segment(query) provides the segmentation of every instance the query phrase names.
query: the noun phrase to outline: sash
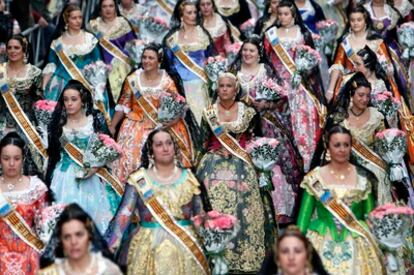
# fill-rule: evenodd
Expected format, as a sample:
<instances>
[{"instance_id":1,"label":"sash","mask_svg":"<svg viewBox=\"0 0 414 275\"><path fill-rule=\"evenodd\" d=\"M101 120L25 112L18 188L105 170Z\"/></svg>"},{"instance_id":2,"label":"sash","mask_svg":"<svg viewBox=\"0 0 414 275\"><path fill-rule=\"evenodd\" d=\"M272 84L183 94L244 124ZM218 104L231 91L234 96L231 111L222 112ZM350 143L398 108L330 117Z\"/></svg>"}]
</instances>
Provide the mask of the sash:
<instances>
[{"instance_id":1,"label":"sash","mask_svg":"<svg viewBox=\"0 0 414 275\"><path fill-rule=\"evenodd\" d=\"M354 137L352 140L352 148L357 155L363 159L367 160L373 164L376 168L386 173L387 165L378 155L362 143L356 139Z\"/></svg>"},{"instance_id":2,"label":"sash","mask_svg":"<svg viewBox=\"0 0 414 275\"><path fill-rule=\"evenodd\" d=\"M294 62L290 56L283 47L280 43L276 33L277 29L273 27L266 32L267 39L271 43L273 50L292 77L296 69L296 67ZM316 108L319 115L319 119L320 123L319 128L323 128L327 111L325 106L319 102L319 100L309 91L304 87L301 82L300 86L306 93L310 98L314 104Z\"/></svg>"},{"instance_id":3,"label":"sash","mask_svg":"<svg viewBox=\"0 0 414 275\"><path fill-rule=\"evenodd\" d=\"M356 55L356 54L353 50L349 41L348 37L345 37L342 42L342 45L345 53L348 58L348 59L353 65L355 68L354 59Z\"/></svg>"},{"instance_id":4,"label":"sash","mask_svg":"<svg viewBox=\"0 0 414 275\"><path fill-rule=\"evenodd\" d=\"M202 269L206 275L211 274L207 260L204 255L202 248L198 245L194 237L189 234L175 219L163 206L162 202L155 196L150 184L151 181L148 177L144 169L140 169L129 176L128 182L135 187L140 195L149 211L159 224L181 244L192 256L197 263ZM190 173L188 176L191 181L196 181Z\"/></svg>"},{"instance_id":5,"label":"sash","mask_svg":"<svg viewBox=\"0 0 414 275\"><path fill-rule=\"evenodd\" d=\"M364 239L373 247L380 262L382 267L382 274L386 275L386 268L382 260L383 255L377 244L376 240L369 230L366 229L358 220L353 213L345 203L334 195L329 189L325 189L323 185L319 180L317 176L315 171L309 175L310 179L306 184L306 185L312 193L313 196L323 204L326 209L350 231L357 234Z\"/></svg>"},{"instance_id":6,"label":"sash","mask_svg":"<svg viewBox=\"0 0 414 275\"><path fill-rule=\"evenodd\" d=\"M131 59L123 52L108 39L104 37L105 36L101 33L99 31L96 35L99 41L101 46L113 56L118 59L122 61L123 63L129 67L129 71L131 68Z\"/></svg>"},{"instance_id":7,"label":"sash","mask_svg":"<svg viewBox=\"0 0 414 275\"><path fill-rule=\"evenodd\" d=\"M168 40L167 40L173 53L177 58L185 67L200 78L206 83L208 83L208 77L205 72L203 68L201 67L196 63L182 50L178 44L174 42L174 39L172 35Z\"/></svg>"},{"instance_id":8,"label":"sash","mask_svg":"<svg viewBox=\"0 0 414 275\"><path fill-rule=\"evenodd\" d=\"M205 109L203 113L204 117L206 120L215 137L219 140L220 144L232 154L242 160L248 164L252 165L252 161L250 156L240 145L237 140L227 133L223 126L218 123L217 115L215 113L214 109L211 105L210 107Z\"/></svg>"},{"instance_id":9,"label":"sash","mask_svg":"<svg viewBox=\"0 0 414 275\"><path fill-rule=\"evenodd\" d=\"M169 4L162 0L156 0L157 4L169 15L171 16L173 14L173 10L169 5Z\"/></svg>"},{"instance_id":10,"label":"sash","mask_svg":"<svg viewBox=\"0 0 414 275\"><path fill-rule=\"evenodd\" d=\"M61 44L60 43L56 45L52 44L52 48L55 50L56 54L66 70L70 75L72 79L78 80L80 82L86 87L88 91L92 93L92 97L93 95L94 87L87 81L83 75L83 74L79 69L73 62L65 53ZM107 124L110 125L111 121L109 115L105 109L103 102L100 101L94 102L100 111L104 114Z\"/></svg>"},{"instance_id":11,"label":"sash","mask_svg":"<svg viewBox=\"0 0 414 275\"><path fill-rule=\"evenodd\" d=\"M30 142L36 149L44 159L48 159L47 151L42 142L41 138L36 129L26 115L22 109L20 105L14 96L6 82L1 88L1 94L6 104L9 111L18 125L25 135Z\"/></svg>"},{"instance_id":12,"label":"sash","mask_svg":"<svg viewBox=\"0 0 414 275\"><path fill-rule=\"evenodd\" d=\"M23 217L19 214L7 200L1 191L0 194L0 217L12 230L22 240L36 251L39 253L43 250L44 246L43 242L41 241L26 222Z\"/></svg>"},{"instance_id":13,"label":"sash","mask_svg":"<svg viewBox=\"0 0 414 275\"><path fill-rule=\"evenodd\" d=\"M156 108L148 101L146 99L139 91L136 81L131 81L131 78L128 78L128 82L130 86L135 92L134 94L137 102L144 112L144 113L155 125L159 124L158 120L158 116ZM177 144L180 149L181 154L186 160L190 164L194 163L193 162L192 154L193 148L188 148L184 141L178 133L171 127L169 126L168 131L173 137Z\"/></svg>"},{"instance_id":14,"label":"sash","mask_svg":"<svg viewBox=\"0 0 414 275\"><path fill-rule=\"evenodd\" d=\"M58 268L56 264L53 264L49 266L40 270L38 273L38 275L60 275Z\"/></svg>"},{"instance_id":15,"label":"sash","mask_svg":"<svg viewBox=\"0 0 414 275\"><path fill-rule=\"evenodd\" d=\"M120 183L118 179L109 173L109 172L106 168L102 167L101 167L97 170L96 174L102 179L108 183L111 187L121 198L124 193L124 186ZM73 143L67 142L64 146L65 151L66 151L73 161L75 161L79 166L83 167L83 152L75 145Z\"/></svg>"},{"instance_id":16,"label":"sash","mask_svg":"<svg viewBox=\"0 0 414 275\"><path fill-rule=\"evenodd\" d=\"M240 37L241 34L239 30L229 21L228 20L228 24L230 28L230 31L235 41L240 42L241 42Z\"/></svg>"}]
</instances>

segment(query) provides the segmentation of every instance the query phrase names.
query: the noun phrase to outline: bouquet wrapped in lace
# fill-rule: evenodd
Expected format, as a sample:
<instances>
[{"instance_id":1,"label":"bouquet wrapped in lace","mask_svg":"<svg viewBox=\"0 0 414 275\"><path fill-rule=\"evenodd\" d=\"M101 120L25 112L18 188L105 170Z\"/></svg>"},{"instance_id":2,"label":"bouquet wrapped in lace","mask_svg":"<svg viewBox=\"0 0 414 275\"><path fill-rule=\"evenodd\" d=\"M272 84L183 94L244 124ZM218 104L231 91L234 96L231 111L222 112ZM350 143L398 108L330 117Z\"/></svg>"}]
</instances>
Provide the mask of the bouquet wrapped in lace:
<instances>
[{"instance_id":1,"label":"bouquet wrapped in lace","mask_svg":"<svg viewBox=\"0 0 414 275\"><path fill-rule=\"evenodd\" d=\"M51 121L52 115L54 111L57 104L57 102L48 100L39 100L34 103L34 112L37 122L38 126L36 127L38 131L39 131L42 138L42 143L47 149L48 145L48 141L47 132L48 134L47 128Z\"/></svg>"},{"instance_id":2,"label":"bouquet wrapped in lace","mask_svg":"<svg viewBox=\"0 0 414 275\"><path fill-rule=\"evenodd\" d=\"M283 87L277 84L277 82L270 78L268 78L261 81L258 85L258 87L255 98L256 101L264 100L269 101L275 101L279 99L283 93Z\"/></svg>"},{"instance_id":3,"label":"bouquet wrapped in lace","mask_svg":"<svg viewBox=\"0 0 414 275\"><path fill-rule=\"evenodd\" d=\"M248 38L253 35L254 31L254 30L256 23L255 19L251 18L240 25L240 29L244 36Z\"/></svg>"},{"instance_id":4,"label":"bouquet wrapped in lace","mask_svg":"<svg viewBox=\"0 0 414 275\"><path fill-rule=\"evenodd\" d=\"M204 247L213 266L212 271L212 275L222 275L227 274L229 270L227 261L224 257L225 250L229 243L237 234L239 230L239 225L236 217L230 215L222 214L216 211L211 211L196 216L192 219L195 227L199 235L202 238Z\"/></svg>"},{"instance_id":5,"label":"bouquet wrapped in lace","mask_svg":"<svg viewBox=\"0 0 414 275\"><path fill-rule=\"evenodd\" d=\"M42 209L42 211L35 216L35 230L38 236L44 244L48 243L54 231L58 218L65 208L64 204L57 203L53 203L52 205Z\"/></svg>"},{"instance_id":6,"label":"bouquet wrapped in lace","mask_svg":"<svg viewBox=\"0 0 414 275\"><path fill-rule=\"evenodd\" d=\"M296 52L294 61L297 69L292 77L292 88L296 89L299 85L301 83L302 79L301 75L307 75L316 67L322 62L321 56L317 51L306 45L300 45L296 47Z\"/></svg>"},{"instance_id":7,"label":"bouquet wrapped in lace","mask_svg":"<svg viewBox=\"0 0 414 275\"><path fill-rule=\"evenodd\" d=\"M247 145L247 151L250 155L255 166L259 173L259 187L269 191L273 189L271 178L271 172L275 164L278 157L278 146L279 142L275 139L271 138L258 138Z\"/></svg>"},{"instance_id":8,"label":"bouquet wrapped in lace","mask_svg":"<svg viewBox=\"0 0 414 275\"><path fill-rule=\"evenodd\" d=\"M207 75L209 79L212 84L212 91L216 90L217 87L216 87L219 74L225 71L226 70L227 60L221 56L220 55L213 57L209 57L207 60L204 68Z\"/></svg>"},{"instance_id":9,"label":"bouquet wrapped in lace","mask_svg":"<svg viewBox=\"0 0 414 275\"><path fill-rule=\"evenodd\" d=\"M407 239L412 233L412 217L414 213L414 210L405 206L397 206L393 204L385 204L374 209L369 215L370 226L372 231L380 246L387 251L387 263L389 271L395 271L399 270L398 263L395 254L398 249L407 245Z\"/></svg>"},{"instance_id":10,"label":"bouquet wrapped in lace","mask_svg":"<svg viewBox=\"0 0 414 275\"><path fill-rule=\"evenodd\" d=\"M328 55L332 54L336 38L336 36L338 32L338 24L336 20L328 19L327 20L323 20L316 23L316 27L322 39L323 45L324 53Z\"/></svg>"},{"instance_id":11,"label":"bouquet wrapped in lace","mask_svg":"<svg viewBox=\"0 0 414 275\"><path fill-rule=\"evenodd\" d=\"M228 64L232 64L234 61L241 48L242 44L241 42L237 41L235 41L235 42L227 47L226 48L226 55Z\"/></svg>"},{"instance_id":12,"label":"bouquet wrapped in lace","mask_svg":"<svg viewBox=\"0 0 414 275\"><path fill-rule=\"evenodd\" d=\"M146 16L148 17L144 17L143 22L145 29L154 34L160 34L160 35L167 31L169 27L168 28L168 23L164 20L162 18L158 17Z\"/></svg>"},{"instance_id":13,"label":"bouquet wrapped in lace","mask_svg":"<svg viewBox=\"0 0 414 275\"><path fill-rule=\"evenodd\" d=\"M377 152L382 158L388 164L390 168L390 181L400 181L404 179L405 175L403 168L401 164L403 162L403 158L407 150L407 146L406 135L403 131L395 128L390 128L377 133L375 136L376 140L375 144L375 148Z\"/></svg>"},{"instance_id":14,"label":"bouquet wrapped in lace","mask_svg":"<svg viewBox=\"0 0 414 275\"><path fill-rule=\"evenodd\" d=\"M407 22L398 27L397 32L398 40L403 49L402 58L408 60L414 57L414 22Z\"/></svg>"},{"instance_id":15,"label":"bouquet wrapped in lace","mask_svg":"<svg viewBox=\"0 0 414 275\"><path fill-rule=\"evenodd\" d=\"M94 102L98 101L100 102L104 102L104 92L106 87L106 83L109 73L111 69L111 66L107 65L102 61L97 61L94 63L92 63L85 66L82 71L83 71L84 76L94 89L93 93L94 92L93 96Z\"/></svg>"},{"instance_id":16,"label":"bouquet wrapped in lace","mask_svg":"<svg viewBox=\"0 0 414 275\"><path fill-rule=\"evenodd\" d=\"M128 55L131 59L133 62L135 68L136 66L136 69L141 62L141 58L143 51L145 47L145 42L142 40L135 39L137 40L132 40L127 42L125 46L125 50L127 51Z\"/></svg>"},{"instance_id":17,"label":"bouquet wrapped in lace","mask_svg":"<svg viewBox=\"0 0 414 275\"><path fill-rule=\"evenodd\" d=\"M374 95L371 100L372 105L377 108L379 112L381 112L387 120L389 124L393 127L397 127L398 123L397 112L401 106L401 103L397 98L393 97L392 93L388 91L384 91Z\"/></svg>"},{"instance_id":18,"label":"bouquet wrapped in lace","mask_svg":"<svg viewBox=\"0 0 414 275\"><path fill-rule=\"evenodd\" d=\"M165 123L170 122L182 116L186 110L186 105L185 98L178 94L163 93L160 100L160 105L158 109L158 121L161 123Z\"/></svg>"}]
</instances>

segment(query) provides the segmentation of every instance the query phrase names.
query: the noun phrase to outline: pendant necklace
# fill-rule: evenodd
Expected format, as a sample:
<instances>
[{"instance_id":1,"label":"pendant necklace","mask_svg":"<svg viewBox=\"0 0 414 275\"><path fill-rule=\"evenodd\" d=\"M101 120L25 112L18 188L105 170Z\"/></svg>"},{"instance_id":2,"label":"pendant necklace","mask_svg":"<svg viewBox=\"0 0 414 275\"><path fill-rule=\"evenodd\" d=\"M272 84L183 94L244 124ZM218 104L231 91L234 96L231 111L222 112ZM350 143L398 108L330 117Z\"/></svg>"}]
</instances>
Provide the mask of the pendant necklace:
<instances>
[{"instance_id":1,"label":"pendant necklace","mask_svg":"<svg viewBox=\"0 0 414 275\"><path fill-rule=\"evenodd\" d=\"M9 192L14 190L15 189L15 185L21 183L23 180L23 176L21 176L17 181L17 183L9 183L11 182L6 183L4 179L4 177L2 177L0 178L1 184L5 184L6 185Z\"/></svg>"},{"instance_id":2,"label":"pendant necklace","mask_svg":"<svg viewBox=\"0 0 414 275\"><path fill-rule=\"evenodd\" d=\"M231 115L231 111L232 107L236 104L236 101L234 101L231 105L231 106L227 108L228 107L226 107L220 102L219 101L220 106L224 109L224 113L226 116L230 116Z\"/></svg>"},{"instance_id":3,"label":"pendant necklace","mask_svg":"<svg viewBox=\"0 0 414 275\"><path fill-rule=\"evenodd\" d=\"M361 115L365 112L365 109L362 110L359 114L354 112L352 108L349 109L350 111L356 119L357 121L359 120Z\"/></svg>"},{"instance_id":4,"label":"pendant necklace","mask_svg":"<svg viewBox=\"0 0 414 275\"><path fill-rule=\"evenodd\" d=\"M329 170L329 171L332 176L337 180L341 180L342 181L346 179L346 175L344 174L337 175L337 172L332 169ZM347 170L348 175L351 171L351 167L348 167Z\"/></svg>"}]
</instances>

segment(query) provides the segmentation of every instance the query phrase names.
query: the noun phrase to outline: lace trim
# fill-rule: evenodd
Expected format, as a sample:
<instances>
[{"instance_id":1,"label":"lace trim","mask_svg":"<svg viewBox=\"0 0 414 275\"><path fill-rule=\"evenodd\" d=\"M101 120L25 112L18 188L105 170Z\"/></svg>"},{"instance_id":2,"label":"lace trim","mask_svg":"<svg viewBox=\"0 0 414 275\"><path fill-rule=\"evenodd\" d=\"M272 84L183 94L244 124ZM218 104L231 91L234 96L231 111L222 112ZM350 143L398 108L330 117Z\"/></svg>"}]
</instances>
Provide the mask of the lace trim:
<instances>
[{"instance_id":1,"label":"lace trim","mask_svg":"<svg viewBox=\"0 0 414 275\"><path fill-rule=\"evenodd\" d=\"M399 12L400 12L403 17L407 16L414 7L408 0L402 0L401 5L398 7L394 5L395 9L396 7Z\"/></svg>"},{"instance_id":2,"label":"lace trim","mask_svg":"<svg viewBox=\"0 0 414 275\"><path fill-rule=\"evenodd\" d=\"M247 107L244 103L240 102L238 102L238 115L236 120L231 122L220 122L221 126L222 124L226 130L235 134L240 134L245 132L249 128L251 120L252 120L256 113L256 112L253 108L249 107ZM213 105L216 116L218 117L218 108L217 103Z\"/></svg>"},{"instance_id":3,"label":"lace trim","mask_svg":"<svg viewBox=\"0 0 414 275\"><path fill-rule=\"evenodd\" d=\"M94 132L93 123L93 117L94 116L91 115L87 116L87 122L84 126L76 128L76 129L69 128L65 126L63 126L63 134L70 140L72 140L75 136L79 138L84 137L89 137Z\"/></svg>"},{"instance_id":4,"label":"lace trim","mask_svg":"<svg viewBox=\"0 0 414 275\"><path fill-rule=\"evenodd\" d=\"M92 32L97 33L99 32L105 35L106 38L111 39L116 39L126 34L131 31L131 29L129 23L122 17L118 17L115 19L115 23L108 28L108 26L103 20L100 16L98 18L90 21L90 28Z\"/></svg>"},{"instance_id":5,"label":"lace trim","mask_svg":"<svg viewBox=\"0 0 414 275\"><path fill-rule=\"evenodd\" d=\"M342 64L333 64L329 69L328 71L330 75L333 71L333 70L337 70L341 72L343 74L345 74L345 70Z\"/></svg>"},{"instance_id":6,"label":"lace trim","mask_svg":"<svg viewBox=\"0 0 414 275\"><path fill-rule=\"evenodd\" d=\"M184 44L180 43L180 41L178 37L178 31L173 34L173 36L174 42L179 44L183 51L188 52L201 50L205 50L210 45L210 41L208 37L201 28L200 26L197 26L197 35L198 37L197 42L186 44Z\"/></svg>"},{"instance_id":7,"label":"lace trim","mask_svg":"<svg viewBox=\"0 0 414 275\"><path fill-rule=\"evenodd\" d=\"M29 187L25 190L12 191L4 192L3 193L8 200L12 203L16 205L21 204L31 204L36 201L41 197L47 192L47 186L36 176L30 176L30 178Z\"/></svg>"},{"instance_id":8,"label":"lace trim","mask_svg":"<svg viewBox=\"0 0 414 275\"><path fill-rule=\"evenodd\" d=\"M204 26L210 34L213 39L220 37L227 31L227 27L225 23L221 17L216 13L214 13L215 26L209 28L206 26Z\"/></svg>"},{"instance_id":9,"label":"lace trim","mask_svg":"<svg viewBox=\"0 0 414 275\"><path fill-rule=\"evenodd\" d=\"M136 71L135 78L137 79L138 87L141 93L142 94L147 97L147 96L151 96L155 98L159 98L163 92L165 92L170 84L171 84L172 80L166 72L165 70L161 70L161 77L160 81L157 86L151 87L142 85L141 78L142 72L143 74L143 69L140 69Z\"/></svg>"},{"instance_id":10,"label":"lace trim","mask_svg":"<svg viewBox=\"0 0 414 275\"><path fill-rule=\"evenodd\" d=\"M56 64L52 63L48 63L45 67L42 72L43 75L52 74L55 72L57 67Z\"/></svg>"},{"instance_id":11,"label":"lace trim","mask_svg":"<svg viewBox=\"0 0 414 275\"><path fill-rule=\"evenodd\" d=\"M6 73L6 78L9 85L13 90L25 90L30 89L33 85L33 84L41 75L42 71L38 68L37 67L30 64L26 64L25 73L26 74L22 77L9 78L7 75L7 70L8 69L4 70ZM7 63L4 63L5 67Z\"/></svg>"},{"instance_id":12,"label":"lace trim","mask_svg":"<svg viewBox=\"0 0 414 275\"><path fill-rule=\"evenodd\" d=\"M54 49L59 42L62 46L65 53L70 57L72 57L76 55L79 56L85 55L93 51L93 50L98 43L98 41L96 37L92 34L88 32L83 31L84 35L84 43L80 44L73 45L69 45L64 43L61 36L52 42Z\"/></svg>"}]
</instances>

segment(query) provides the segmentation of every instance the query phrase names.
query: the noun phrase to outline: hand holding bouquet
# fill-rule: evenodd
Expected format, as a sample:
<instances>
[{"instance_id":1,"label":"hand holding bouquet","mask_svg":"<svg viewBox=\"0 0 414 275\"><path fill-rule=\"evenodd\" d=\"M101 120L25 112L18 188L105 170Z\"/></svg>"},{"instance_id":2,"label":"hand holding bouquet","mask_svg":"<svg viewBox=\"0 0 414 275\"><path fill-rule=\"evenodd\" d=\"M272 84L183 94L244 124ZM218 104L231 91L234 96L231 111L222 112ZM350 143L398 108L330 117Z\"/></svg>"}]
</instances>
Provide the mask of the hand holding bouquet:
<instances>
[{"instance_id":1,"label":"hand holding bouquet","mask_svg":"<svg viewBox=\"0 0 414 275\"><path fill-rule=\"evenodd\" d=\"M57 104L57 102L48 100L39 100L34 103L34 113L38 124L37 128L39 131L42 138L42 143L47 149L48 145L48 138L47 136L48 130L47 128L51 121L52 115L54 111Z\"/></svg>"},{"instance_id":2,"label":"hand holding bouquet","mask_svg":"<svg viewBox=\"0 0 414 275\"><path fill-rule=\"evenodd\" d=\"M212 270L212 275L223 275L229 273L228 265L224 257L225 250L230 241L236 236L239 230L239 225L236 217L230 215L222 214L216 211L210 211L210 212L201 214L196 216L192 219L195 227L199 235L202 237L204 246L214 266Z\"/></svg>"},{"instance_id":3,"label":"hand holding bouquet","mask_svg":"<svg viewBox=\"0 0 414 275\"><path fill-rule=\"evenodd\" d=\"M404 132L400 130L395 128L391 128L380 132L375 135L376 139L375 147L377 152L387 163L390 167L390 181L399 181L403 180L405 176L404 171L401 165L404 156L407 150L407 145L406 136Z\"/></svg>"},{"instance_id":4,"label":"hand holding bouquet","mask_svg":"<svg viewBox=\"0 0 414 275\"><path fill-rule=\"evenodd\" d=\"M167 31L169 27L166 21L159 17L147 16L143 19L144 28L150 32L151 33L158 34L160 35Z\"/></svg>"},{"instance_id":5,"label":"hand holding bouquet","mask_svg":"<svg viewBox=\"0 0 414 275\"><path fill-rule=\"evenodd\" d=\"M259 172L259 186L267 190L273 190L273 186L271 180L271 172L273 168L276 163L278 156L278 146L279 142L275 139L271 138L258 138L247 146L247 151L251 156L253 163Z\"/></svg>"},{"instance_id":6,"label":"hand holding bouquet","mask_svg":"<svg viewBox=\"0 0 414 275\"><path fill-rule=\"evenodd\" d=\"M403 49L402 58L408 60L414 57L414 22L408 22L403 24L397 29L397 32L398 40Z\"/></svg>"},{"instance_id":7,"label":"hand holding bouquet","mask_svg":"<svg viewBox=\"0 0 414 275\"><path fill-rule=\"evenodd\" d=\"M336 38L336 36L338 32L338 24L336 20L329 19L327 20L323 20L316 23L316 27L322 39L324 51L325 54L332 54L333 49Z\"/></svg>"},{"instance_id":8,"label":"hand holding bouquet","mask_svg":"<svg viewBox=\"0 0 414 275\"><path fill-rule=\"evenodd\" d=\"M178 94L164 93L163 93L160 100L160 105L158 111L158 121L161 123L167 123L172 121L182 116L186 110L186 105L185 98Z\"/></svg>"},{"instance_id":9,"label":"hand holding bouquet","mask_svg":"<svg viewBox=\"0 0 414 275\"><path fill-rule=\"evenodd\" d=\"M273 79L269 78L267 78L260 82L256 93L255 100L258 101L262 100L271 101L275 101L279 99L283 93L283 87L277 84Z\"/></svg>"},{"instance_id":10,"label":"hand holding bouquet","mask_svg":"<svg viewBox=\"0 0 414 275\"><path fill-rule=\"evenodd\" d=\"M107 65L102 61L96 61L95 63L89 64L84 67L82 71L86 79L91 85L94 88L93 95L94 102L98 101L103 102L104 100L104 92L106 87L106 83L108 76L109 73L111 69L111 66Z\"/></svg>"},{"instance_id":11,"label":"hand holding bouquet","mask_svg":"<svg viewBox=\"0 0 414 275\"><path fill-rule=\"evenodd\" d=\"M296 47L295 61L296 70L292 78L292 88L296 89L299 85L301 83L302 79L301 75L307 75L316 67L322 62L321 56L317 51L306 45L300 45Z\"/></svg>"},{"instance_id":12,"label":"hand holding bouquet","mask_svg":"<svg viewBox=\"0 0 414 275\"><path fill-rule=\"evenodd\" d=\"M378 111L382 113L389 123L390 125L397 126L396 124L398 123L397 118L397 112L400 107L401 107L401 103L397 98L393 97L392 93L388 91L384 91L377 94L375 94L371 100L371 104L378 109Z\"/></svg>"},{"instance_id":13,"label":"hand holding bouquet","mask_svg":"<svg viewBox=\"0 0 414 275\"><path fill-rule=\"evenodd\" d=\"M212 89L214 90L218 87L216 87L219 74L225 71L226 70L227 60L221 56L220 55L213 57L209 57L206 62L205 68L204 68L207 75L212 84Z\"/></svg>"}]
</instances>

